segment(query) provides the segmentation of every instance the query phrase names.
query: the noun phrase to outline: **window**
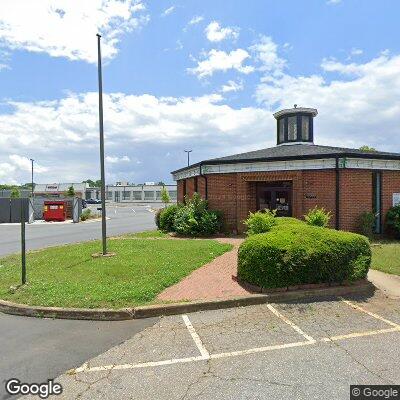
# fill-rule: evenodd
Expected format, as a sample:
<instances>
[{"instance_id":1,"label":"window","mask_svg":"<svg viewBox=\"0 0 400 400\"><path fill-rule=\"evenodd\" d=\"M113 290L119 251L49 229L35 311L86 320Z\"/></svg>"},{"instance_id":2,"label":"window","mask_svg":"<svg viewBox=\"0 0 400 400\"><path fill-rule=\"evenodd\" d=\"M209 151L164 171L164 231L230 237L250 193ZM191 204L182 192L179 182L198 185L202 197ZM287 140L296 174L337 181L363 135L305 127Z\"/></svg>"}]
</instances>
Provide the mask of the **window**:
<instances>
[{"instance_id":1,"label":"window","mask_svg":"<svg viewBox=\"0 0 400 400\"><path fill-rule=\"evenodd\" d=\"M175 190L173 191L169 191L170 199L172 200L176 200L177 196L177 191Z\"/></svg>"},{"instance_id":2,"label":"window","mask_svg":"<svg viewBox=\"0 0 400 400\"><path fill-rule=\"evenodd\" d=\"M133 199L136 200L141 200L142 198L142 192L140 191L133 191Z\"/></svg>"},{"instance_id":3,"label":"window","mask_svg":"<svg viewBox=\"0 0 400 400\"><path fill-rule=\"evenodd\" d=\"M107 192L106 196L107 200L112 200L112 191L107 191Z\"/></svg>"},{"instance_id":4,"label":"window","mask_svg":"<svg viewBox=\"0 0 400 400\"><path fill-rule=\"evenodd\" d=\"M161 198L161 191L156 191L156 200L160 200Z\"/></svg>"},{"instance_id":5,"label":"window","mask_svg":"<svg viewBox=\"0 0 400 400\"><path fill-rule=\"evenodd\" d=\"M285 132L284 134L285 126L285 119L283 118L282 117L279 121L279 143L280 143L284 142L285 138Z\"/></svg>"},{"instance_id":6,"label":"window","mask_svg":"<svg viewBox=\"0 0 400 400\"><path fill-rule=\"evenodd\" d=\"M288 117L288 141L296 141L297 139L297 116L292 116Z\"/></svg>"},{"instance_id":7,"label":"window","mask_svg":"<svg viewBox=\"0 0 400 400\"><path fill-rule=\"evenodd\" d=\"M154 191L144 191L144 199L147 200L154 200Z\"/></svg>"},{"instance_id":8,"label":"window","mask_svg":"<svg viewBox=\"0 0 400 400\"><path fill-rule=\"evenodd\" d=\"M301 124L302 140L307 141L311 140L310 139L310 135L309 128L310 128L309 123L309 116L301 116Z\"/></svg>"},{"instance_id":9,"label":"window","mask_svg":"<svg viewBox=\"0 0 400 400\"><path fill-rule=\"evenodd\" d=\"M123 191L123 200L130 200L131 196L131 192L127 191Z\"/></svg>"}]
</instances>

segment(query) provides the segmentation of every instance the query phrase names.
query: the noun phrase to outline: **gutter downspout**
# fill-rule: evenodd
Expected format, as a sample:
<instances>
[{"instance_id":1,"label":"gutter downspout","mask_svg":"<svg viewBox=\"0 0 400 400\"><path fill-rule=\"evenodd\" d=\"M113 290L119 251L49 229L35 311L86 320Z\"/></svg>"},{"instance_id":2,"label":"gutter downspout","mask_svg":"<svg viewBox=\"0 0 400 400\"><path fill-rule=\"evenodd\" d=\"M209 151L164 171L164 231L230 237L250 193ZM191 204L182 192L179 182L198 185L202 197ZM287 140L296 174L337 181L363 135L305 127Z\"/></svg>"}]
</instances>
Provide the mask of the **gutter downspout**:
<instances>
[{"instance_id":1,"label":"gutter downspout","mask_svg":"<svg viewBox=\"0 0 400 400\"><path fill-rule=\"evenodd\" d=\"M200 163L200 175L203 179L204 177L205 183L205 200L209 199L208 198L208 185L207 176L203 175L202 172L202 163Z\"/></svg>"},{"instance_id":2,"label":"gutter downspout","mask_svg":"<svg viewBox=\"0 0 400 400\"><path fill-rule=\"evenodd\" d=\"M335 226L336 230L340 230L340 176L339 161L339 157L337 156L335 157L336 163L335 169L336 177L336 198L335 202L336 202L335 206L336 206L335 212L336 216L336 221Z\"/></svg>"}]
</instances>

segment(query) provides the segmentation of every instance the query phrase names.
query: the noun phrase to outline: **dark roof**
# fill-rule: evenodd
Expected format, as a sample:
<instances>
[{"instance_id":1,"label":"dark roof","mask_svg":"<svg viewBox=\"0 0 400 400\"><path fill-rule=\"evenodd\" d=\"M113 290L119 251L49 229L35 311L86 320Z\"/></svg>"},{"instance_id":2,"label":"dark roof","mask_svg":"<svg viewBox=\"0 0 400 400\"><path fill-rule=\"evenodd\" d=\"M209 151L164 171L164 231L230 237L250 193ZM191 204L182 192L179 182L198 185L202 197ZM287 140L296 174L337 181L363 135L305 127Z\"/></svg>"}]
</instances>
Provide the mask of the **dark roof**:
<instances>
[{"instance_id":1,"label":"dark roof","mask_svg":"<svg viewBox=\"0 0 400 400\"><path fill-rule=\"evenodd\" d=\"M218 164L243 162L266 161L272 161L296 159L305 159L332 158L337 156L346 157L385 159L400 159L400 153L381 152L379 151L370 152L354 149L328 146L324 146L309 144L293 144L289 145L282 145L274 147L223 157L206 160L188 167L182 168L172 172L173 173L181 171L202 164Z\"/></svg>"}]
</instances>

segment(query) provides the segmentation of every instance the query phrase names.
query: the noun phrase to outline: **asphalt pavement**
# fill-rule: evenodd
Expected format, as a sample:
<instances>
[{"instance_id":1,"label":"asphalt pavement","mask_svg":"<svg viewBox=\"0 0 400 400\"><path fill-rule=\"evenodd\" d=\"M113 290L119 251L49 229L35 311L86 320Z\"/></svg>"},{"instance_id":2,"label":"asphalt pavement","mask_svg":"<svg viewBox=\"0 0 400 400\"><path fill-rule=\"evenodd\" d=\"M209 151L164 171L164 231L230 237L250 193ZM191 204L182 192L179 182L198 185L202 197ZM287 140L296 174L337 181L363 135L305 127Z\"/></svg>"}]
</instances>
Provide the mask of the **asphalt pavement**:
<instances>
[{"instance_id":1,"label":"asphalt pavement","mask_svg":"<svg viewBox=\"0 0 400 400\"><path fill-rule=\"evenodd\" d=\"M45 247L73 243L101 238L101 221L96 221L90 220L83 223L58 223L26 224L26 247L28 251ZM151 205L121 204L111 204L106 207L107 219L107 236L114 236L129 233L155 229L154 214L151 210ZM20 251L20 224L0 224L0 256L2 256ZM96 210L98 206L90 206Z\"/></svg>"},{"instance_id":2,"label":"asphalt pavement","mask_svg":"<svg viewBox=\"0 0 400 400\"><path fill-rule=\"evenodd\" d=\"M14 316L0 313L0 399L6 399L12 397L5 392L5 382L11 378L18 378L21 382L32 383L41 383L55 377L71 368L77 367L89 358L93 357L107 350L111 347L120 344L145 328L155 323L158 319L150 319L123 321L82 321L47 319Z\"/></svg>"},{"instance_id":3,"label":"asphalt pavement","mask_svg":"<svg viewBox=\"0 0 400 400\"><path fill-rule=\"evenodd\" d=\"M202 312L166 317L125 342L86 362L79 368L55 379L64 387L60 399L94 399L211 400L287 399L308 400L341 400L350 398L350 385L381 385L400 384L400 317L398 300L386 299L380 291L371 298L351 297L344 299L334 297L301 302L291 302L284 304L270 304Z\"/></svg>"}]
</instances>

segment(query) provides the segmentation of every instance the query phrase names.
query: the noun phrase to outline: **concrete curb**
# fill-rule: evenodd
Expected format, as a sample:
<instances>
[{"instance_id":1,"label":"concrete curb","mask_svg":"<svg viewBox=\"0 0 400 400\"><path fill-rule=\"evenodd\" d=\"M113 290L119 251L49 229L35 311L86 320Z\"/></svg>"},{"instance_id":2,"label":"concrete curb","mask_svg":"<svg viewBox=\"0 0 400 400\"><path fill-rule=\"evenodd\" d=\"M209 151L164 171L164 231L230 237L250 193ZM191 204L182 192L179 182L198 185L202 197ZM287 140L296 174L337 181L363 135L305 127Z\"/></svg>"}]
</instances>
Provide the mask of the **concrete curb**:
<instances>
[{"instance_id":1,"label":"concrete curb","mask_svg":"<svg viewBox=\"0 0 400 400\"><path fill-rule=\"evenodd\" d=\"M32 306L14 303L2 300L0 300L0 312L16 315L33 317L65 319L82 320L96 320L113 321L133 319L134 318L133 309L120 309L116 310L106 309L90 309L70 308L52 307Z\"/></svg>"},{"instance_id":2,"label":"concrete curb","mask_svg":"<svg viewBox=\"0 0 400 400\"><path fill-rule=\"evenodd\" d=\"M105 309L86 309L32 306L18 304L2 300L0 300L0 312L16 315L34 317L68 319L114 321L147 318L167 315L171 315L187 313L199 311L223 309L228 308L255 305L273 302L275 303L333 296L343 296L352 294L367 295L372 295L376 289L374 285L367 280L363 280L352 285L288 291L265 294L257 294L226 299L221 299L196 301L181 303L160 304L115 310Z\"/></svg>"}]
</instances>

